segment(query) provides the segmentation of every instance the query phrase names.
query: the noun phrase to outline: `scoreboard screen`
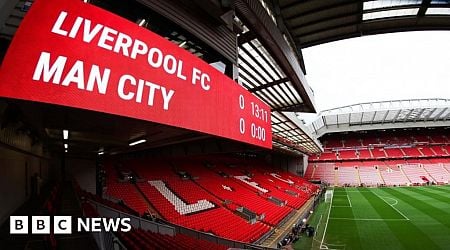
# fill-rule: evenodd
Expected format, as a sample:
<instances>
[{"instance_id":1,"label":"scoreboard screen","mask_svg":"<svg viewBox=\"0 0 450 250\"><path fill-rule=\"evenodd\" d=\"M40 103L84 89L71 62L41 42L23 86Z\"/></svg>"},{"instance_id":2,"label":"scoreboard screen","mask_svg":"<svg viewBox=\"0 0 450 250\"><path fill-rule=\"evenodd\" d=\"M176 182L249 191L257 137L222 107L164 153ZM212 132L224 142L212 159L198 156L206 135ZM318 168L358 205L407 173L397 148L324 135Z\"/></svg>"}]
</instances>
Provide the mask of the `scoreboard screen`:
<instances>
[{"instance_id":1,"label":"scoreboard screen","mask_svg":"<svg viewBox=\"0 0 450 250\"><path fill-rule=\"evenodd\" d=\"M231 79L192 54L160 36L136 24L109 12L79 0L37 0L33 4L16 33L0 68L0 96L79 108L130 117L193 130L268 148L272 147L270 107Z\"/></svg>"}]
</instances>

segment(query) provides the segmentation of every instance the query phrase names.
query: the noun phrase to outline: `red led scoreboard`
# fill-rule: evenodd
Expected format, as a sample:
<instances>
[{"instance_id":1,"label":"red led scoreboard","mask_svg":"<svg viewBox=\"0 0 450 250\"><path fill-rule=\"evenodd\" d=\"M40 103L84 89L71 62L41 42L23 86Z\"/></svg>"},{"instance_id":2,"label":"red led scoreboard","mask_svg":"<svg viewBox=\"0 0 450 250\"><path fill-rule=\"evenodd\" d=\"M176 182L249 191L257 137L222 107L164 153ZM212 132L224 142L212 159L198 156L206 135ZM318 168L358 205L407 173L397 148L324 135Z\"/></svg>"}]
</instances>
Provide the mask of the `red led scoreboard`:
<instances>
[{"instance_id":1,"label":"red led scoreboard","mask_svg":"<svg viewBox=\"0 0 450 250\"><path fill-rule=\"evenodd\" d=\"M185 128L240 141L268 148L272 147L270 107L226 76L200 59L174 44L144 28L106 11L78 0L36 0L22 22L7 52L0 70L0 96L67 106L119 115Z\"/></svg>"}]
</instances>

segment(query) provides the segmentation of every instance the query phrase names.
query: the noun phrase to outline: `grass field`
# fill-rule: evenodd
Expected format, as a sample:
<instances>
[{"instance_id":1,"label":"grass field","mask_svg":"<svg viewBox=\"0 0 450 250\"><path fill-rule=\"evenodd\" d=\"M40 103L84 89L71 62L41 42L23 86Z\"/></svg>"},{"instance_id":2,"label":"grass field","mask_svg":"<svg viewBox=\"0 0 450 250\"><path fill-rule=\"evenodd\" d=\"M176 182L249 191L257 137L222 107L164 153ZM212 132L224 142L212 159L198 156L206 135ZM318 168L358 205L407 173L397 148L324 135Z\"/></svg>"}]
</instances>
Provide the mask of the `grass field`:
<instances>
[{"instance_id":1,"label":"grass field","mask_svg":"<svg viewBox=\"0 0 450 250\"><path fill-rule=\"evenodd\" d=\"M332 202L320 204L314 215L310 218L309 223L316 227L316 237L312 238L303 237L294 245L295 249L407 249L450 249L450 186L435 186L431 187L408 187L386 188L335 188Z\"/></svg>"}]
</instances>

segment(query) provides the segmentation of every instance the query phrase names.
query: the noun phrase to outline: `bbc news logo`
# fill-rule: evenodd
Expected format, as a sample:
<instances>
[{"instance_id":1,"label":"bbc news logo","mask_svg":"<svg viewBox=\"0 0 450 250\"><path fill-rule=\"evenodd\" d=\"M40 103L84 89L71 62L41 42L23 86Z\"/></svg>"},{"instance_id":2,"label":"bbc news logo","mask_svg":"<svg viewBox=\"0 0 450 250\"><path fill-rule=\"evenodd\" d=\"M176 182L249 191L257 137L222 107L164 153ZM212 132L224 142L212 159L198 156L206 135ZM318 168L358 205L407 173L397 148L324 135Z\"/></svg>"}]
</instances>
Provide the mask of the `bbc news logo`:
<instances>
[{"instance_id":1,"label":"bbc news logo","mask_svg":"<svg viewBox=\"0 0 450 250\"><path fill-rule=\"evenodd\" d=\"M10 234L29 234L29 228L31 228L31 234L50 234L52 224L53 226L53 234L72 234L72 229L75 229L74 225L72 223L72 216L54 216L52 221L50 216L31 216L31 224L29 224L29 216L10 216ZM99 232L104 231L111 232L115 232L119 231L124 232L129 232L131 229L131 218L76 218L76 229L79 232Z\"/></svg>"}]
</instances>

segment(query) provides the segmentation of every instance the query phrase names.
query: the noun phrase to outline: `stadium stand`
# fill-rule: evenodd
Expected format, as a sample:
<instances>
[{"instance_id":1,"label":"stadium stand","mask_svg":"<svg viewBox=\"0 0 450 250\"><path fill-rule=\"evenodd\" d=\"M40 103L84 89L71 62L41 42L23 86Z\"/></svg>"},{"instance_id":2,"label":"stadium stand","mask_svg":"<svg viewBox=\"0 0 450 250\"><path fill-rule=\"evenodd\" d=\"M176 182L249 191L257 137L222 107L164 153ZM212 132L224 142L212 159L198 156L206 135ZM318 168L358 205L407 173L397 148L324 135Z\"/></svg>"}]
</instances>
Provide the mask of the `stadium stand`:
<instances>
[{"instance_id":1,"label":"stadium stand","mask_svg":"<svg viewBox=\"0 0 450 250\"><path fill-rule=\"evenodd\" d=\"M442 146L431 146L430 148L434 153L437 156L442 156L447 155L447 152L444 151Z\"/></svg>"},{"instance_id":2,"label":"stadium stand","mask_svg":"<svg viewBox=\"0 0 450 250\"><path fill-rule=\"evenodd\" d=\"M219 205L221 203L211 195L197 186L192 181L184 181L172 180L166 184L180 196L190 204L203 199L214 202L214 208L191 214L183 215L173 209L173 205L166 199L162 197L158 190L146 183L140 183L139 187L150 201L164 218L176 224L182 225L199 231L208 232L230 239L246 242L254 242L271 228L259 222L252 225L248 223L245 219L241 218L225 208Z\"/></svg>"},{"instance_id":3,"label":"stadium stand","mask_svg":"<svg viewBox=\"0 0 450 250\"><path fill-rule=\"evenodd\" d=\"M370 150L368 149L360 149L356 152L358 152L357 155L359 155L359 159L369 159L373 158L373 156Z\"/></svg>"},{"instance_id":4,"label":"stadium stand","mask_svg":"<svg viewBox=\"0 0 450 250\"><path fill-rule=\"evenodd\" d=\"M309 164L305 172L304 176L305 178L310 180L314 179L313 177L315 173L316 167L316 165Z\"/></svg>"},{"instance_id":5,"label":"stadium stand","mask_svg":"<svg viewBox=\"0 0 450 250\"><path fill-rule=\"evenodd\" d=\"M418 149L414 147L409 147L411 148L401 148L401 149L404 153L405 156L414 158L415 157L422 157L423 155Z\"/></svg>"},{"instance_id":6,"label":"stadium stand","mask_svg":"<svg viewBox=\"0 0 450 250\"><path fill-rule=\"evenodd\" d=\"M375 186L383 184L385 184L385 183L382 178L380 172L379 174L378 168L372 167L360 167L358 170L361 183L364 183L369 186Z\"/></svg>"},{"instance_id":7,"label":"stadium stand","mask_svg":"<svg viewBox=\"0 0 450 250\"><path fill-rule=\"evenodd\" d=\"M352 150L342 150L338 151L339 153L339 159L357 159L356 152L357 151L350 149Z\"/></svg>"},{"instance_id":8,"label":"stadium stand","mask_svg":"<svg viewBox=\"0 0 450 250\"><path fill-rule=\"evenodd\" d=\"M439 133L440 131L433 131L428 134L420 130L417 135L402 131L397 134L387 131L383 133L368 132L363 134L349 133L342 135L328 135L326 141L325 156L318 155L309 159L309 165L305 172L305 178L311 180L320 180L333 185L348 185L353 186L364 185L373 186L386 185L390 186L399 185L424 185L428 183L444 184L448 182L449 173L445 164L449 162L450 145L448 145L448 137ZM336 161L333 156L334 152L338 152ZM342 148L337 146L343 144Z\"/></svg>"},{"instance_id":9,"label":"stadium stand","mask_svg":"<svg viewBox=\"0 0 450 250\"><path fill-rule=\"evenodd\" d=\"M436 156L435 152L433 151L431 147L418 147L418 149L422 154L425 158L426 157Z\"/></svg>"},{"instance_id":10,"label":"stadium stand","mask_svg":"<svg viewBox=\"0 0 450 250\"><path fill-rule=\"evenodd\" d=\"M405 175L401 170L399 167L389 166L380 166L379 169L380 172L382 177L387 185L406 185L410 182Z\"/></svg>"},{"instance_id":11,"label":"stadium stand","mask_svg":"<svg viewBox=\"0 0 450 250\"><path fill-rule=\"evenodd\" d=\"M428 105L396 110L383 105L367 114L359 111L368 105L352 106L352 116L342 109L330 119L321 116L321 126L309 126L299 113L322 113L315 104L314 91L305 77L306 68L301 49L342 38L395 31L447 28L445 17L426 12L441 7L443 1L412 1L420 22L406 22L422 25L394 27L391 18L366 19L367 14L376 13L377 9L367 9L367 1L173 1L97 1L5 0L0 6L0 59L2 66L0 73L0 156L2 193L0 211L1 229L8 228L11 215L32 216L38 213L28 208L37 204L41 215L69 215L73 218L126 215L133 218L131 233L112 232L107 229L87 235L74 234L69 248L61 244L72 236L49 233L43 236L48 247L37 247L33 232L19 244L9 247L16 237L0 229L0 249L225 249L225 240L238 249L276 247L279 240L261 244L277 233L289 242L299 239L293 230L301 229L320 201L319 192L325 190L296 175L304 172L307 180L322 180L333 185L421 185L430 183L447 184L450 178L450 136L438 128L426 132L407 128L381 132L372 130L397 121L420 123L433 120L446 129L450 120L448 105ZM34 200L42 183L63 181L50 190L45 202ZM158 221L174 230L168 232L141 228L141 223ZM359 21L349 26L346 9ZM323 234L320 249L333 245ZM339 18L326 19L337 7ZM354 34L336 34L351 26ZM365 129L360 134L348 133L348 129ZM81 186L68 184L73 177ZM125 247L115 245L116 236ZM397 10L395 6L387 6L387 10ZM348 120L347 128L339 125Z\"/></svg>"},{"instance_id":12,"label":"stadium stand","mask_svg":"<svg viewBox=\"0 0 450 250\"><path fill-rule=\"evenodd\" d=\"M415 165L408 165L406 164L401 166L401 168L404 173L408 179L411 184L416 185L424 184L432 180L430 176L426 173L422 166L414 164Z\"/></svg>"},{"instance_id":13,"label":"stadium stand","mask_svg":"<svg viewBox=\"0 0 450 250\"><path fill-rule=\"evenodd\" d=\"M323 152L318 158L318 160L337 160L337 157L335 152Z\"/></svg>"},{"instance_id":14,"label":"stadium stand","mask_svg":"<svg viewBox=\"0 0 450 250\"><path fill-rule=\"evenodd\" d=\"M244 207L260 215L264 214L264 218L263 221L270 225L274 226L292 211L291 207L283 206L279 206L271 202L266 198L242 186L238 183L230 176L222 176L218 173L211 171L205 171L203 167L192 165L186 167L190 174L200 178L193 180L204 189L209 191L222 200L227 201L239 207Z\"/></svg>"},{"instance_id":15,"label":"stadium stand","mask_svg":"<svg viewBox=\"0 0 450 250\"><path fill-rule=\"evenodd\" d=\"M110 196L119 198L124 201L124 203L131 207L140 214L148 211L148 205L145 201L141 196L133 185L129 183L124 181L120 182L116 171L113 171L113 168L107 168L107 185L106 194Z\"/></svg>"},{"instance_id":16,"label":"stadium stand","mask_svg":"<svg viewBox=\"0 0 450 250\"><path fill-rule=\"evenodd\" d=\"M357 173L357 169L354 167L339 167L337 170L338 177L337 177L339 185L343 186L345 185L356 186L360 184L359 181L359 179Z\"/></svg>"},{"instance_id":17,"label":"stadium stand","mask_svg":"<svg viewBox=\"0 0 450 250\"><path fill-rule=\"evenodd\" d=\"M260 165L249 165L241 166L221 164L213 165L190 159L173 163L154 160L130 160L125 163L106 163L105 168L108 174L106 194L123 200L126 205L142 214L151 205L163 219L175 224L242 242L255 242L280 222L295 209L299 209L316 191L317 187L300 178L286 172L276 173L268 167ZM250 223L246 218L240 217L238 211L241 207L256 214L259 220ZM120 172L129 172L135 175L136 185L119 179ZM283 202L278 204L272 200ZM245 177L245 182L241 180Z\"/></svg>"},{"instance_id":18,"label":"stadium stand","mask_svg":"<svg viewBox=\"0 0 450 250\"><path fill-rule=\"evenodd\" d=\"M373 148L375 149L371 149L372 154L373 158L388 158L388 156L387 156L385 151L384 148Z\"/></svg>"},{"instance_id":19,"label":"stadium stand","mask_svg":"<svg viewBox=\"0 0 450 250\"><path fill-rule=\"evenodd\" d=\"M227 247L212 243L208 241L204 240L197 240L181 234L177 234L174 236L164 235L147 231L140 229L135 229L128 233L119 232L118 235L123 242L127 249L137 250L142 249L198 249L205 250L214 249L212 250L228 249Z\"/></svg>"},{"instance_id":20,"label":"stadium stand","mask_svg":"<svg viewBox=\"0 0 450 250\"><path fill-rule=\"evenodd\" d=\"M335 170L335 165L333 164L327 164L321 163L323 164L318 164L313 167L315 167L314 174L310 179L321 180L328 183L332 183L332 184L336 183Z\"/></svg>"},{"instance_id":21,"label":"stadium stand","mask_svg":"<svg viewBox=\"0 0 450 250\"><path fill-rule=\"evenodd\" d=\"M399 148L388 148L384 149L387 158L400 158L406 156L402 153L404 152Z\"/></svg>"},{"instance_id":22,"label":"stadium stand","mask_svg":"<svg viewBox=\"0 0 450 250\"><path fill-rule=\"evenodd\" d=\"M443 167L449 174L450 172L450 164L444 164Z\"/></svg>"},{"instance_id":23,"label":"stadium stand","mask_svg":"<svg viewBox=\"0 0 450 250\"><path fill-rule=\"evenodd\" d=\"M423 168L435 182L439 184L447 184L450 179L450 174L446 171L442 165L438 164L423 164Z\"/></svg>"},{"instance_id":24,"label":"stadium stand","mask_svg":"<svg viewBox=\"0 0 450 250\"><path fill-rule=\"evenodd\" d=\"M116 234L127 249L203 249L228 249L228 247L216 244L212 242L205 240L193 238L183 234L176 234L172 236L165 234L158 233L135 228L131 231L126 233L119 231ZM135 215L135 211L121 204L115 203L111 201L92 194L83 190L75 183L74 187L77 194L81 201L81 204L83 211L85 217L98 217L99 215L95 208L88 201L91 200L102 204L108 207L130 214Z\"/></svg>"},{"instance_id":25,"label":"stadium stand","mask_svg":"<svg viewBox=\"0 0 450 250\"><path fill-rule=\"evenodd\" d=\"M356 147L363 146L361 142L361 139L357 138L346 138L344 141L343 146L346 147Z\"/></svg>"},{"instance_id":26,"label":"stadium stand","mask_svg":"<svg viewBox=\"0 0 450 250\"><path fill-rule=\"evenodd\" d=\"M343 144L341 140L334 140L330 141L325 141L324 144L326 148L339 148L343 147Z\"/></svg>"}]
</instances>

